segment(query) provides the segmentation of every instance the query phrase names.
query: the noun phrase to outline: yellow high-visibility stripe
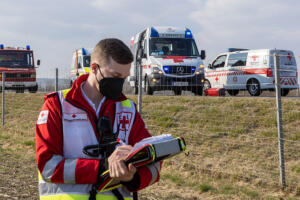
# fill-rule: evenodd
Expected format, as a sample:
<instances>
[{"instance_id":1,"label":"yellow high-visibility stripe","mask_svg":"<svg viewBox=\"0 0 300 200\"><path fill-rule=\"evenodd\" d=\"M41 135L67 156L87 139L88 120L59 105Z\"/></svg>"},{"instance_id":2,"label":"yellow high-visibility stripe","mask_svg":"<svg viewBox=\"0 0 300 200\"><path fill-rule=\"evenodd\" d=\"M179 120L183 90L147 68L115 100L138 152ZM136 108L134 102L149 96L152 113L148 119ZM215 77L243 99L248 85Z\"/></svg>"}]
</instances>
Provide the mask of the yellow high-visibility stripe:
<instances>
[{"instance_id":1,"label":"yellow high-visibility stripe","mask_svg":"<svg viewBox=\"0 0 300 200\"><path fill-rule=\"evenodd\" d=\"M90 67L84 67L85 72L89 73L90 71Z\"/></svg>"},{"instance_id":2,"label":"yellow high-visibility stripe","mask_svg":"<svg viewBox=\"0 0 300 200\"><path fill-rule=\"evenodd\" d=\"M69 89L64 89L66 90L62 90L63 97L66 98L67 93L71 90Z\"/></svg>"},{"instance_id":3,"label":"yellow high-visibility stripe","mask_svg":"<svg viewBox=\"0 0 300 200\"><path fill-rule=\"evenodd\" d=\"M122 102L122 107L126 107L131 108L131 104L130 100L127 99L127 100L122 101L121 104Z\"/></svg>"},{"instance_id":4,"label":"yellow high-visibility stripe","mask_svg":"<svg viewBox=\"0 0 300 200\"><path fill-rule=\"evenodd\" d=\"M67 195L56 195L42 196L41 195L40 200L87 200L89 199L89 195L69 195L65 194ZM117 198L113 195L105 195L97 194L96 196L96 200L117 200ZM132 200L132 198L124 197L124 200Z\"/></svg>"}]
</instances>

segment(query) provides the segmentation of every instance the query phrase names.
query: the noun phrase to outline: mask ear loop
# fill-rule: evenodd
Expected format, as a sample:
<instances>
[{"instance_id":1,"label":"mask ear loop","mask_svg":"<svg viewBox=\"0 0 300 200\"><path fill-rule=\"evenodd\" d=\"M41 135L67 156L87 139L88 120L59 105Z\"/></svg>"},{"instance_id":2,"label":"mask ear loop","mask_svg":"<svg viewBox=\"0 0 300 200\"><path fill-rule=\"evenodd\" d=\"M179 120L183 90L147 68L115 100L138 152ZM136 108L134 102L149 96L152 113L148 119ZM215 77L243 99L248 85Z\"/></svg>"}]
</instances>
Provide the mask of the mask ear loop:
<instances>
[{"instance_id":1,"label":"mask ear loop","mask_svg":"<svg viewBox=\"0 0 300 200\"><path fill-rule=\"evenodd\" d=\"M102 73L100 69L100 66L97 64L100 74L103 78L105 78ZM97 77L96 75L96 79L98 83L100 82Z\"/></svg>"}]
</instances>

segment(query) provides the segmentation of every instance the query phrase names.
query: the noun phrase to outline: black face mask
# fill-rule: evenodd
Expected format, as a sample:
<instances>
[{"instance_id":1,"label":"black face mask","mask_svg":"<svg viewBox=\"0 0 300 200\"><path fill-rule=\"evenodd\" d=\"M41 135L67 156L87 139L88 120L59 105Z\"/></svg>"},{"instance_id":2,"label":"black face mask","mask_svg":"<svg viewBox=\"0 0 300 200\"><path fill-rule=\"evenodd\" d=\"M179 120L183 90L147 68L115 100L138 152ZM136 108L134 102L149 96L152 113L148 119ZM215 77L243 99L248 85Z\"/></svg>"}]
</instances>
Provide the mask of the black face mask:
<instances>
[{"instance_id":1,"label":"black face mask","mask_svg":"<svg viewBox=\"0 0 300 200\"><path fill-rule=\"evenodd\" d=\"M103 78L99 81L98 80L99 86L99 90L102 95L108 98L115 100L117 100L120 96L122 92L124 81L124 79L122 78L106 77L105 78L101 72L100 67L98 66L100 73Z\"/></svg>"}]
</instances>

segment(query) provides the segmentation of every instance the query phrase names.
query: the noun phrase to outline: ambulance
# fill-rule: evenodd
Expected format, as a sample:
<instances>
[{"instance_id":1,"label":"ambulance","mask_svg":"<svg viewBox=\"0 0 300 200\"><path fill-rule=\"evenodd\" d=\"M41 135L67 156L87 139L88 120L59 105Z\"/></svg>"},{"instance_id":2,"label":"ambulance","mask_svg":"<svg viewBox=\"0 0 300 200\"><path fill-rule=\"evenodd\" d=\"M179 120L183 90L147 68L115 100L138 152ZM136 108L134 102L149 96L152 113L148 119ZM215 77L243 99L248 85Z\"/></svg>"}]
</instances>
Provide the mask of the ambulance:
<instances>
[{"instance_id":1,"label":"ambulance","mask_svg":"<svg viewBox=\"0 0 300 200\"><path fill-rule=\"evenodd\" d=\"M71 82L70 80L70 85L71 87L73 83L77 78L77 77L83 74L89 73L90 71L90 59L91 53L93 49L91 48L79 48L81 49L76 49L74 53L73 54L71 67L70 76Z\"/></svg>"},{"instance_id":2,"label":"ambulance","mask_svg":"<svg viewBox=\"0 0 300 200\"><path fill-rule=\"evenodd\" d=\"M280 72L281 95L284 96L288 95L289 91L295 89L299 89L298 80L298 75L296 62L293 51L288 50L266 49L253 50L230 48L228 52L218 55L213 61L205 70L205 76L204 89L215 88L225 88L229 94L235 96L242 90L247 90L251 96L259 96L263 90L275 91L274 53L278 53L280 60L279 66Z\"/></svg>"},{"instance_id":3,"label":"ambulance","mask_svg":"<svg viewBox=\"0 0 300 200\"><path fill-rule=\"evenodd\" d=\"M36 93L38 89L38 85L36 79L36 69L34 61L33 51L31 50L29 44L25 47L7 47L3 45L5 44L0 44L0 81L1 79L0 86L1 84L0 91L3 87L6 89L11 90L15 90L16 92L23 93L26 88L31 93ZM5 86L2 85L2 72L5 72ZM40 65L40 60L37 60L37 65Z\"/></svg>"},{"instance_id":4,"label":"ambulance","mask_svg":"<svg viewBox=\"0 0 300 200\"><path fill-rule=\"evenodd\" d=\"M149 27L132 37L130 45L134 58L128 79L130 86L134 88L135 95L138 93L138 82L139 72L138 68L142 66L142 86L147 95L152 95L154 91L165 90L173 90L176 95L181 95L183 90L191 91L197 95L202 95L202 91L204 79L204 68L203 61L205 58L205 52L203 49L200 55L192 33L188 28L168 27Z\"/></svg>"}]
</instances>

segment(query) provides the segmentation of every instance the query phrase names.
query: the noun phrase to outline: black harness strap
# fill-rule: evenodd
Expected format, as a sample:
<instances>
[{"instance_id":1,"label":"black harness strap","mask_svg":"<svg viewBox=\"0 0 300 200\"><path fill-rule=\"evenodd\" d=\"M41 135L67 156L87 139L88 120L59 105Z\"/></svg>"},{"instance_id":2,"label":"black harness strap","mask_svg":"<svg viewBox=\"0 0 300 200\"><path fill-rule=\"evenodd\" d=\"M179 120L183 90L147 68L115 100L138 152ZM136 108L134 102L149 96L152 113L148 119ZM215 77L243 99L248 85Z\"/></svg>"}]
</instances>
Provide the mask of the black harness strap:
<instances>
[{"instance_id":1,"label":"black harness strap","mask_svg":"<svg viewBox=\"0 0 300 200\"><path fill-rule=\"evenodd\" d=\"M97 191L101 183L101 175L105 170L106 169L105 164L105 160L107 159L102 159L99 161L99 165L97 177L97 181L96 183L92 185L92 188L90 192L89 200L96 200L96 197Z\"/></svg>"},{"instance_id":2,"label":"black harness strap","mask_svg":"<svg viewBox=\"0 0 300 200\"><path fill-rule=\"evenodd\" d=\"M119 200L124 200L124 198L118 189L113 189L112 192L117 198Z\"/></svg>"}]
</instances>

